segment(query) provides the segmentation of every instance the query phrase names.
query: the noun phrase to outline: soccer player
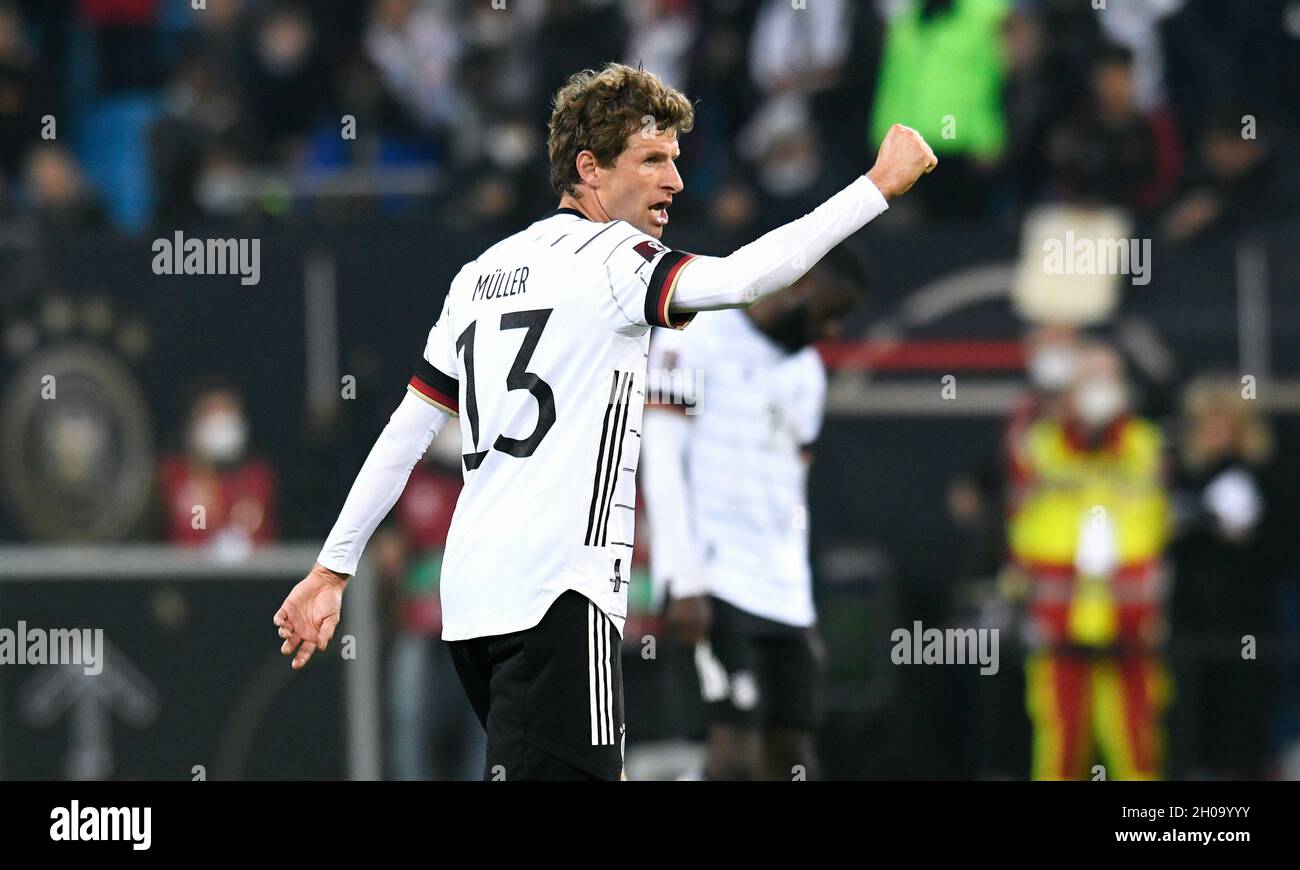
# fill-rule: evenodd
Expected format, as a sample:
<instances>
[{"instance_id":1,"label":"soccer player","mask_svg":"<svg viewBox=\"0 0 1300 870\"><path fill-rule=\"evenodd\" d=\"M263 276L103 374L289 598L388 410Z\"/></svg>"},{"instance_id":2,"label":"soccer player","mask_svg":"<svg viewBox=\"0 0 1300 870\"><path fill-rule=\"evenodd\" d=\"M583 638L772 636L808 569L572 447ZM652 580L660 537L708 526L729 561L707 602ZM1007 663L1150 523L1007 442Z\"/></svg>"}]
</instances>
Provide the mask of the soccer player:
<instances>
[{"instance_id":1,"label":"soccer player","mask_svg":"<svg viewBox=\"0 0 1300 870\"><path fill-rule=\"evenodd\" d=\"M793 283L836 245L880 213L938 161L918 133L902 126L891 128L871 169L813 211L724 257L696 256L661 244L673 198L684 188L676 167L679 134L692 129L694 112L690 100L646 71L614 64L576 74L555 94L547 147L559 208L466 263L454 279L404 397L366 460L312 570L289 594L273 620L296 669L326 647L338 624L343 593L370 535L401 493L412 467L445 421L459 415L465 483L454 513L442 569L443 638L450 642L460 680L488 735L485 778L528 779L620 779L624 728L619 643L625 615L647 353L651 326L684 328L698 311L744 307Z\"/></svg>"},{"instance_id":2,"label":"soccer player","mask_svg":"<svg viewBox=\"0 0 1300 870\"><path fill-rule=\"evenodd\" d=\"M814 734L819 718L820 656L808 553L806 470L821 426L826 390L826 370L811 342L836 335L841 318L856 305L865 286L860 267L848 252L838 247L788 290L742 310L720 312L700 320L688 332L658 333L652 341L649 370L652 392L645 419L642 481L651 530L651 567L655 585L669 593L668 624L694 652L709 725L704 772L705 779L786 779L815 777Z\"/></svg>"}]
</instances>

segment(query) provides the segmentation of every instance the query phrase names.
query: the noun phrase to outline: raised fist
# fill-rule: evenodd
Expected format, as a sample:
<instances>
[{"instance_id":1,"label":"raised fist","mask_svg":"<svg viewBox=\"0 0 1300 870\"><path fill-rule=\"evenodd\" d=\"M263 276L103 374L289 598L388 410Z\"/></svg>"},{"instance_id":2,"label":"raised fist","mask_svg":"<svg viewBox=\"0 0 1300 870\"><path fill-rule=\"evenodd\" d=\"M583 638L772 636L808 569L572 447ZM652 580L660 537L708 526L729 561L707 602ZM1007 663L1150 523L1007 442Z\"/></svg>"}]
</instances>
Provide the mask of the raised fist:
<instances>
[{"instance_id":1,"label":"raised fist","mask_svg":"<svg viewBox=\"0 0 1300 870\"><path fill-rule=\"evenodd\" d=\"M886 199L891 199L908 191L920 176L933 170L938 161L933 151L918 132L911 128L895 123L890 128L880 147L875 164L867 174Z\"/></svg>"}]
</instances>

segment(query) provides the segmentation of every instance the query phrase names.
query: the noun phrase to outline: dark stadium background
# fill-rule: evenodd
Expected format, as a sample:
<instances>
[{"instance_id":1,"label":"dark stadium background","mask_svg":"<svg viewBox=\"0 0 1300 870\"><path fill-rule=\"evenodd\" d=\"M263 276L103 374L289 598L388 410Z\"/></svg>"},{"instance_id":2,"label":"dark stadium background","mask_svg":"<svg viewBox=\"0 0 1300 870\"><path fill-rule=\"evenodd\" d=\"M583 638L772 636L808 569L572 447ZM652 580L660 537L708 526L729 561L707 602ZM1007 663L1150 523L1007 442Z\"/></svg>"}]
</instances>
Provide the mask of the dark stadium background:
<instances>
[{"instance_id":1,"label":"dark stadium background","mask_svg":"<svg viewBox=\"0 0 1300 870\"><path fill-rule=\"evenodd\" d=\"M0 667L0 778L191 778L194 764L214 778L392 776L386 656L394 630L383 586L353 662L331 655L291 678L269 623L274 607L311 561L372 441L396 404L453 275L464 260L553 207L543 150L547 97L570 72L614 59L663 66L697 103L697 129L682 139L685 192L674 204L669 244L717 255L809 209L871 164L887 9L914 1L846 3L848 47L785 82L755 76L756 22L778 0L510 1L441 3L208 0L204 11L179 0L0 0L0 451L0 624L102 626L155 693L155 714L134 724L108 699L110 759L78 768L77 700L54 722L37 723L23 710L35 668ZM810 486L814 568L831 684L820 748L828 778L1025 778L1029 727L1009 630L998 678L959 668L892 667L887 650L893 626L967 624L988 604L995 566L987 531L957 525L946 505L955 479L995 492L999 431L1025 370L1018 346L1026 327L1009 300L1025 214L1040 203L1093 201L1130 209L1136 237L1153 239L1151 283L1123 286L1114 314L1091 329L1125 351L1145 413L1177 437L1183 389L1201 373L1252 374L1277 443L1265 479L1271 505L1262 544L1270 606L1257 629L1270 677L1260 748L1269 778L1300 777L1300 528L1300 177L1300 2L1113 1L1101 11L1085 0L991 3L1012 16L989 35L1002 41L1001 100L987 108L1007 130L994 156L940 151L940 171L849 244L869 268L869 301L827 356L836 374ZM180 447L194 389L216 376L243 395L253 449L275 473L280 529L252 568L167 544L154 466ZM1105 164L1132 142L1096 140L1095 161L1059 158L1052 144L1087 131L1090 70L1126 39L1141 60L1160 47L1157 114L1173 138L1137 169ZM629 753L664 746L663 770L701 734L688 660L668 643L648 662L635 640L659 631L657 614L644 609L627 635ZM62 479L40 407L21 401L69 348L90 346L116 362L63 381L107 440L92 482ZM262 279L154 275L152 243L180 231L190 238L260 238ZM369 39L378 16L408 14L409 44L440 54L436 70L406 69L438 97L414 108L394 82L403 62ZM1245 114L1258 119L1258 163L1244 182L1215 179L1204 142ZM1206 776L1195 738L1197 685L1183 680L1170 719L1171 777ZM1224 205L1218 217L1191 235L1170 228L1181 199L1208 185ZM795 186L781 186L773 137L816 155ZM276 727L283 711L308 705L321 711L307 748ZM776 97L795 91L804 107L791 118L771 112L780 135L750 125ZM1204 655L1203 638L1175 626L1169 652L1176 665ZM959 412L934 402L946 373L957 376ZM953 77L968 74L963 58L935 58ZM934 316L916 316L916 300L942 298ZM356 118L356 140L339 138L343 115ZM286 74L267 57L299 51ZM356 398L341 399L338 383L353 375ZM56 139L41 138L44 115L57 120ZM1003 292L959 293L992 280Z\"/></svg>"}]
</instances>

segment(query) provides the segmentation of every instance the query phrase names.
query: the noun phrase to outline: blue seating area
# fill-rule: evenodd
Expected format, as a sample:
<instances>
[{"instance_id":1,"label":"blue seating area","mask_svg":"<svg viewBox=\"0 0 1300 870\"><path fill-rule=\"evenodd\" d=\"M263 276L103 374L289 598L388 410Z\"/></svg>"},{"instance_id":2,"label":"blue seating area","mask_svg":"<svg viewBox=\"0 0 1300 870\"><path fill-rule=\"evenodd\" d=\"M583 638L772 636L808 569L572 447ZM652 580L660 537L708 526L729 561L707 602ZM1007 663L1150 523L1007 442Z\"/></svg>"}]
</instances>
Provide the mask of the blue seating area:
<instances>
[{"instance_id":1,"label":"blue seating area","mask_svg":"<svg viewBox=\"0 0 1300 870\"><path fill-rule=\"evenodd\" d=\"M86 107L76 129L75 152L89 180L99 194L112 221L118 228L130 232L139 232L145 228L151 216L154 197L150 173L149 129L159 112L160 98L155 94L142 92L99 99Z\"/></svg>"}]
</instances>

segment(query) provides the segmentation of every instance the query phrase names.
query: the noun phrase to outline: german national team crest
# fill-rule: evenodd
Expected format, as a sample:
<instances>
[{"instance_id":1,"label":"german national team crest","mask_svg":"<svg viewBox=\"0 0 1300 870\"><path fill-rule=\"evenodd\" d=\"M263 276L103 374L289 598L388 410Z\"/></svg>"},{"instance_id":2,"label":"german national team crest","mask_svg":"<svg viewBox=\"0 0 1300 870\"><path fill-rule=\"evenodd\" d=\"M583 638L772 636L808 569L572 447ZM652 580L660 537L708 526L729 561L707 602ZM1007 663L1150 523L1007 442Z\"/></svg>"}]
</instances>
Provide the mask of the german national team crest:
<instances>
[{"instance_id":1,"label":"german national team crest","mask_svg":"<svg viewBox=\"0 0 1300 870\"><path fill-rule=\"evenodd\" d=\"M152 435L145 398L133 374L116 356L90 342L69 341L31 356L11 377L3 397L0 430L0 479L15 520L28 537L47 540L109 540L121 538L135 526L147 504L153 466Z\"/></svg>"},{"instance_id":2,"label":"german national team crest","mask_svg":"<svg viewBox=\"0 0 1300 870\"><path fill-rule=\"evenodd\" d=\"M651 261L660 254L668 250L666 247L656 241L647 239L635 245L634 250L647 261Z\"/></svg>"}]
</instances>

